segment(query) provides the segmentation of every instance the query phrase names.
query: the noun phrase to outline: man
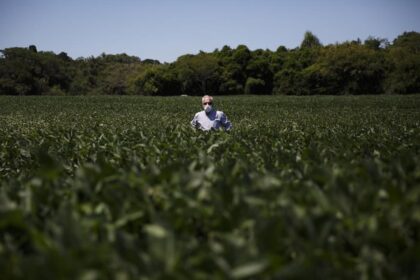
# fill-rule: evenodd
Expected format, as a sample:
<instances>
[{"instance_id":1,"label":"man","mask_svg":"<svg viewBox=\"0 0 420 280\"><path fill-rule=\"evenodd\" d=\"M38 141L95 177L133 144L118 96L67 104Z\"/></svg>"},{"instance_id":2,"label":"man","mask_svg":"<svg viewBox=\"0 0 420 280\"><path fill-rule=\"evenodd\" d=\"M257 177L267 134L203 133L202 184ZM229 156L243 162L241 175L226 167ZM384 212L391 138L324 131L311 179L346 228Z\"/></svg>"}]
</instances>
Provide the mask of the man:
<instances>
[{"instance_id":1,"label":"man","mask_svg":"<svg viewBox=\"0 0 420 280\"><path fill-rule=\"evenodd\" d=\"M231 122L227 118L225 114L221 111L217 111L213 106L213 97L208 95L202 96L202 101L203 111L196 113L192 121L191 120L191 125L196 128L204 131L215 130L222 128L227 131L232 128Z\"/></svg>"}]
</instances>

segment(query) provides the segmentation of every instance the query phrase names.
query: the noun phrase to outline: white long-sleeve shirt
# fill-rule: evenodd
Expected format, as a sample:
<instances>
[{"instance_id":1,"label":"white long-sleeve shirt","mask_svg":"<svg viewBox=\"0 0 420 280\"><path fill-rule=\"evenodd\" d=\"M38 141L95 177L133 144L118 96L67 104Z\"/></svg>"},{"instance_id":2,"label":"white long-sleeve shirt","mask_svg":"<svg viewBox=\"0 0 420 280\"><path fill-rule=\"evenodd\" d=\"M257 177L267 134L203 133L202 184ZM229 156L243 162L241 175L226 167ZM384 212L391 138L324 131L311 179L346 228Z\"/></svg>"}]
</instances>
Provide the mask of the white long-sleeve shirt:
<instances>
[{"instance_id":1,"label":"white long-sleeve shirt","mask_svg":"<svg viewBox=\"0 0 420 280\"><path fill-rule=\"evenodd\" d=\"M191 120L191 125L196 128L206 131L211 130L216 130L222 127L225 130L229 130L233 127L232 126L231 122L228 120L226 115L221 111L212 110L210 113L206 114L207 113L203 110L195 114L195 115L192 121Z\"/></svg>"}]
</instances>

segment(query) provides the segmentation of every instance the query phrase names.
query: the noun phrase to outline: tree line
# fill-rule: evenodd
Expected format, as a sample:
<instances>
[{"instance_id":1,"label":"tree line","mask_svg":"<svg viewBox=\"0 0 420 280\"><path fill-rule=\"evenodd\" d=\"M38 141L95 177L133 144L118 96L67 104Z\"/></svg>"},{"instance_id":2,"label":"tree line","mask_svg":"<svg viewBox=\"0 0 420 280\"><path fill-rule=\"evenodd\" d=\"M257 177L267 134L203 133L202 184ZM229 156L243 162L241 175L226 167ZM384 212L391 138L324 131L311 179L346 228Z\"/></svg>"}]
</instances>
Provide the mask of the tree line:
<instances>
[{"instance_id":1,"label":"tree line","mask_svg":"<svg viewBox=\"0 0 420 280\"><path fill-rule=\"evenodd\" d=\"M420 93L420 32L405 32L397 37L392 43L385 39L373 37L369 37L363 42L359 39L324 46L314 34L307 31L299 47L291 49L281 46L274 51L259 49L251 51L246 45L240 45L235 48L224 46L211 52L200 51L197 55L188 54L181 56L173 63L161 63L157 60L149 59L142 60L138 57L125 54L104 54L94 57L72 59L64 52L58 53L39 51L33 44L27 48L8 48L1 50L0 61L0 95L156 95L160 96L186 94L191 95L217 94L307 95L327 94L331 95L362 94L401 94Z\"/></svg>"}]
</instances>

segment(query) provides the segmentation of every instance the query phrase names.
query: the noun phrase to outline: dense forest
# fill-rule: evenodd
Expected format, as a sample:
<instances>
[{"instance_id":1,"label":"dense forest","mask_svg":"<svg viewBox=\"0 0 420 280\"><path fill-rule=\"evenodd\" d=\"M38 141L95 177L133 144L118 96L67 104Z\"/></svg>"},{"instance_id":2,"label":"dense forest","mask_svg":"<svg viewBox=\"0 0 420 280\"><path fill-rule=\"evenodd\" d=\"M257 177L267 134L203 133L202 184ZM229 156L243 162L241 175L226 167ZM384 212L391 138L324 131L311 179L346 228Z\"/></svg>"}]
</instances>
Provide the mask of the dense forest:
<instances>
[{"instance_id":1,"label":"dense forest","mask_svg":"<svg viewBox=\"0 0 420 280\"><path fill-rule=\"evenodd\" d=\"M420 93L420 32L404 32L391 43L386 39L370 37L363 41L359 39L324 46L314 34L307 31L299 47L292 50L280 45L275 51L262 49L250 50L246 45L240 45L235 48L224 46L211 52L200 51L197 55L188 54L181 56L173 63L161 63L157 60L149 59L142 60L138 57L125 54L104 54L94 57L72 59L64 52L58 53L38 51L35 45L24 48L15 47L1 50L0 61L0 95L177 95L181 94L194 95L212 94L217 95L240 94L307 95L328 94L332 95L361 94L399 94Z\"/></svg>"}]
</instances>

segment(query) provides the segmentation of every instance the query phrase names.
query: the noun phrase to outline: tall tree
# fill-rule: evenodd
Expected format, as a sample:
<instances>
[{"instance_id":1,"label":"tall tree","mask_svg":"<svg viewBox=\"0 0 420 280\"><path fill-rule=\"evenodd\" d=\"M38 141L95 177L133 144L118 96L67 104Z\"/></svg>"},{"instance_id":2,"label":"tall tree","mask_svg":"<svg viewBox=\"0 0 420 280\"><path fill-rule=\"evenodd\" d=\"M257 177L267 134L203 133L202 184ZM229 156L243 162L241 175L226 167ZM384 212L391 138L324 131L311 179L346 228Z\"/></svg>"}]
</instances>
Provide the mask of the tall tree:
<instances>
[{"instance_id":1,"label":"tall tree","mask_svg":"<svg viewBox=\"0 0 420 280\"><path fill-rule=\"evenodd\" d=\"M174 95L179 94L180 90L181 90L175 72L172 70L173 66L167 65L150 65L145 71L141 72L134 82L136 87L134 88L135 94L144 95L157 95L161 96L166 95Z\"/></svg>"},{"instance_id":2,"label":"tall tree","mask_svg":"<svg viewBox=\"0 0 420 280\"><path fill-rule=\"evenodd\" d=\"M402 94L407 93L420 93L420 33L414 32L405 32L394 40L389 49L388 58L389 65L391 69L388 74L386 82L386 92Z\"/></svg>"},{"instance_id":3,"label":"tall tree","mask_svg":"<svg viewBox=\"0 0 420 280\"><path fill-rule=\"evenodd\" d=\"M374 50L380 50L381 48L385 48L389 46L389 43L387 39L380 38L376 38L372 36L370 36L364 41L364 45Z\"/></svg>"},{"instance_id":4,"label":"tall tree","mask_svg":"<svg viewBox=\"0 0 420 280\"><path fill-rule=\"evenodd\" d=\"M308 31L306 31L304 35L304 38L300 45L300 48L310 48L321 47L322 45L320 41L312 32Z\"/></svg>"},{"instance_id":5,"label":"tall tree","mask_svg":"<svg viewBox=\"0 0 420 280\"><path fill-rule=\"evenodd\" d=\"M213 54L201 53L194 56L189 55L181 57L175 62L179 78L182 82L183 86L183 92L189 94L193 93L200 94L217 94L221 79L220 76L220 68L218 59Z\"/></svg>"}]
</instances>

